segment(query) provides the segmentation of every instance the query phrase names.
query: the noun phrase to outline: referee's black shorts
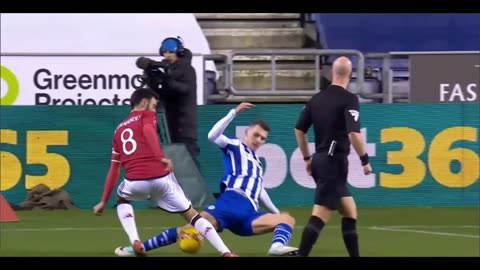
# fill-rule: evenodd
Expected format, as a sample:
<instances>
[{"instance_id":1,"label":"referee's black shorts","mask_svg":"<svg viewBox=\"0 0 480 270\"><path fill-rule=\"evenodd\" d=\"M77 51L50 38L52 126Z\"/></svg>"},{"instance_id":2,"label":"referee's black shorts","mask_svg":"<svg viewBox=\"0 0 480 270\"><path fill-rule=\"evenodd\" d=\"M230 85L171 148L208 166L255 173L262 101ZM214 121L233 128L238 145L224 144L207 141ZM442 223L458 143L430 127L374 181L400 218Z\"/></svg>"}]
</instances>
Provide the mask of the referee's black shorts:
<instances>
[{"instance_id":1,"label":"referee's black shorts","mask_svg":"<svg viewBox=\"0 0 480 270\"><path fill-rule=\"evenodd\" d=\"M312 157L312 163L311 168L312 176L316 183L315 204L324 206L330 209L335 210L339 208L341 198L351 196L351 194L348 190L347 186L348 170L348 159L346 154L337 154L333 156L328 156L327 152L320 152L314 154Z\"/></svg>"}]
</instances>

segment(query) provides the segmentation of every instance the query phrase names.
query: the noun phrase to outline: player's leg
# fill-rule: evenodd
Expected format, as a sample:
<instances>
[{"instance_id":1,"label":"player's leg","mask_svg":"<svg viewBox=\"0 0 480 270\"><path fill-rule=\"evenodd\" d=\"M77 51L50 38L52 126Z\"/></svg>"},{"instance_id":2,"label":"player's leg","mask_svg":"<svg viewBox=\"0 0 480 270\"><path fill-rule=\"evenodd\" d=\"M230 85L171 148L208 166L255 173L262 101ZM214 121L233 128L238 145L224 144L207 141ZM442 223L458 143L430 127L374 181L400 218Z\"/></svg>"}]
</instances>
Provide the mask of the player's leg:
<instances>
[{"instance_id":1,"label":"player's leg","mask_svg":"<svg viewBox=\"0 0 480 270\"><path fill-rule=\"evenodd\" d=\"M178 236L182 234L184 229L194 227L189 223L182 227L172 227L153 237L143 242L143 245L148 253L148 251L173 244L178 240ZM211 208L210 212L202 211L201 215L211 223L217 231L222 231L224 227L220 227L220 223L215 216L222 217L221 211L223 211L222 200L218 201L214 204L206 208ZM122 257L134 255L133 247L129 246L125 247L122 246L115 249L115 254Z\"/></svg>"},{"instance_id":2,"label":"player's leg","mask_svg":"<svg viewBox=\"0 0 480 270\"><path fill-rule=\"evenodd\" d=\"M151 250L170 245L176 243L179 235L181 235L185 229L194 227L189 223L181 227L172 227L149 239L143 242L143 246L147 252ZM115 254L122 256L133 256L133 247L129 246L127 247L119 247L115 250ZM212 215L204 211L200 214L211 223L218 232L218 223L216 219Z\"/></svg>"},{"instance_id":3,"label":"player's leg","mask_svg":"<svg viewBox=\"0 0 480 270\"><path fill-rule=\"evenodd\" d=\"M177 181L173 173L171 173L162 181L157 181L158 189L163 195L158 201L157 203L159 207L169 212L180 213L185 219L188 222L197 229L202 236L206 239L224 256L230 256L232 253L228 247L224 243L220 236L218 234L211 222L201 216L199 212L191 207L191 202L186 197L183 191Z\"/></svg>"},{"instance_id":4,"label":"player's leg","mask_svg":"<svg viewBox=\"0 0 480 270\"><path fill-rule=\"evenodd\" d=\"M143 242L143 246L147 252L151 250L170 245L176 243L178 235L180 235L183 229L187 227L187 225L183 227L172 227L149 239ZM119 256L126 257L134 255L134 251L132 246L122 246L115 249L115 254ZM189 224L188 227L192 227Z\"/></svg>"},{"instance_id":5,"label":"player's leg","mask_svg":"<svg viewBox=\"0 0 480 270\"><path fill-rule=\"evenodd\" d=\"M118 217L122 225L122 226L129 238L129 240L133 247L136 255L141 256L147 255L142 245L138 232L136 225L134 211L130 201L139 201L148 199L149 195L150 183L147 181L132 181L124 180L119 186L117 190L117 206L116 208Z\"/></svg>"},{"instance_id":6,"label":"player's leg","mask_svg":"<svg viewBox=\"0 0 480 270\"><path fill-rule=\"evenodd\" d=\"M171 227L159 234L143 242L143 246L144 246L147 252L151 250L170 245L176 243L177 239L177 237L182 229L182 227Z\"/></svg>"},{"instance_id":7,"label":"player's leg","mask_svg":"<svg viewBox=\"0 0 480 270\"><path fill-rule=\"evenodd\" d=\"M272 242L271 246L268 252L269 255L280 256L286 255L290 253L298 250L298 248L294 247L287 246L291 238L292 233L295 225L295 220L292 216L287 213L275 214L266 213L266 214L259 215L251 221L251 227L252 233L256 235L268 233L273 231L273 235Z\"/></svg>"},{"instance_id":8,"label":"player's leg","mask_svg":"<svg viewBox=\"0 0 480 270\"><path fill-rule=\"evenodd\" d=\"M233 254L230 250L225 244L217 232L213 224L211 223L193 208L190 209L181 215L193 226L197 229L202 236L206 239L224 256L229 256Z\"/></svg>"},{"instance_id":9,"label":"player's leg","mask_svg":"<svg viewBox=\"0 0 480 270\"><path fill-rule=\"evenodd\" d=\"M200 215L212 224L214 228L217 232L221 232L222 230L220 227L219 223L215 216L215 213L210 214L209 212L203 211L200 214Z\"/></svg>"},{"instance_id":10,"label":"player's leg","mask_svg":"<svg viewBox=\"0 0 480 270\"><path fill-rule=\"evenodd\" d=\"M341 213L342 219L342 233L345 246L347 248L348 252L351 257L359 257L359 251L358 236L356 222L358 217L357 208L354 200L352 196L341 197L341 204L339 210L340 215Z\"/></svg>"}]
</instances>

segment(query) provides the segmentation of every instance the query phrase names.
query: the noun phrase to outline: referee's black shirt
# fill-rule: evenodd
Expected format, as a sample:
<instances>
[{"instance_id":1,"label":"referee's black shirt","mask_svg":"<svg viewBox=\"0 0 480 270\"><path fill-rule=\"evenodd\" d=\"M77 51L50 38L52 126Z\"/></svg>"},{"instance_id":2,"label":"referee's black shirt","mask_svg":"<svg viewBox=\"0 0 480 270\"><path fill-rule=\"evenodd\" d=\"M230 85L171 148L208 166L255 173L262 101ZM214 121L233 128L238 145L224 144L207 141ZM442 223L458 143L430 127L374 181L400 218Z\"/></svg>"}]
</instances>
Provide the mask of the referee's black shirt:
<instances>
[{"instance_id":1,"label":"referee's black shirt","mask_svg":"<svg viewBox=\"0 0 480 270\"><path fill-rule=\"evenodd\" d=\"M350 142L348 136L348 132L360 132L359 107L358 97L340 86L336 85L329 85L327 88L316 94L310 99L303 109L297 122L295 128L306 133L313 123L314 131L316 152L328 152L332 140L336 140L337 144L335 150L335 154L349 154L350 150Z\"/></svg>"}]
</instances>

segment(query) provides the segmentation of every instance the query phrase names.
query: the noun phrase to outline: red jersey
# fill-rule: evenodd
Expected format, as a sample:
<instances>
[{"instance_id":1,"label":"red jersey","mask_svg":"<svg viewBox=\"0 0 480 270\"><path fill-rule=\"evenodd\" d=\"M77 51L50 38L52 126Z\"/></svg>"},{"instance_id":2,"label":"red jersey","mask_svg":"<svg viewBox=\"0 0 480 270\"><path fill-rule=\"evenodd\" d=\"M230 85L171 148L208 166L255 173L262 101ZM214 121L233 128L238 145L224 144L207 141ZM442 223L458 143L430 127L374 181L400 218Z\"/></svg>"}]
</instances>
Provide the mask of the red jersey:
<instances>
[{"instance_id":1,"label":"red jersey","mask_svg":"<svg viewBox=\"0 0 480 270\"><path fill-rule=\"evenodd\" d=\"M170 173L160 161L165 156L161 148L155 151L151 148L152 143L149 143L144 133L144 126L150 124L156 128L158 119L154 111L132 111L129 116L122 121L117 127L113 135L112 150L112 161L121 163L125 171L125 178L129 180L141 180L157 178L164 176Z\"/></svg>"}]
</instances>

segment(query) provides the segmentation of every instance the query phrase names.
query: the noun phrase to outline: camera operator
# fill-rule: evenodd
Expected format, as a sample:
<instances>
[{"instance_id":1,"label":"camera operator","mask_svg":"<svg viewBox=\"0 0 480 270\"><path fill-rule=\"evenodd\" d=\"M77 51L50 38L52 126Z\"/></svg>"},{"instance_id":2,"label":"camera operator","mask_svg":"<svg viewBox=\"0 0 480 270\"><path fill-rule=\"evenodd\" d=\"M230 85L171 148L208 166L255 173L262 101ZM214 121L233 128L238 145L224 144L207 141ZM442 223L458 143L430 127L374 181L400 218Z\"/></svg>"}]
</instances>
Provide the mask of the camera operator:
<instances>
[{"instance_id":1,"label":"camera operator","mask_svg":"<svg viewBox=\"0 0 480 270\"><path fill-rule=\"evenodd\" d=\"M172 143L184 143L187 149L198 167L197 157L200 150L197 144L197 112L196 73L194 67L191 65L192 55L191 51L184 47L180 37L176 38L171 37L163 40L159 52L160 56L164 56L163 62L158 62L142 57L137 60L137 66L145 70L143 78L148 86L159 94L160 100L159 105L163 107L167 121L170 137Z\"/></svg>"}]
</instances>

